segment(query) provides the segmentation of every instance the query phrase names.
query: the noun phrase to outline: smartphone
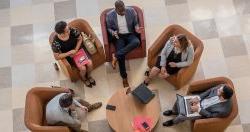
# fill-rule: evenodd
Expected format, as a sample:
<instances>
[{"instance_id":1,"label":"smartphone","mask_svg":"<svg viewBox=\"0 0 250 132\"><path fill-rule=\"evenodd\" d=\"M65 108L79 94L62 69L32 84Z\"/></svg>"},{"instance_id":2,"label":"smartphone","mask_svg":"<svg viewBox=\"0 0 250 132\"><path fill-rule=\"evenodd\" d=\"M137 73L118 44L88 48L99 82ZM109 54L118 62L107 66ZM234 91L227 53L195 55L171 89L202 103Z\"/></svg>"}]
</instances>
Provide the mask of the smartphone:
<instances>
[{"instance_id":1,"label":"smartphone","mask_svg":"<svg viewBox=\"0 0 250 132\"><path fill-rule=\"evenodd\" d=\"M149 130L150 129L149 125L145 122L143 122L142 125L145 130Z\"/></svg>"},{"instance_id":2,"label":"smartphone","mask_svg":"<svg viewBox=\"0 0 250 132\"><path fill-rule=\"evenodd\" d=\"M107 104L106 109L114 111L116 110L116 106L111 105Z\"/></svg>"}]
</instances>

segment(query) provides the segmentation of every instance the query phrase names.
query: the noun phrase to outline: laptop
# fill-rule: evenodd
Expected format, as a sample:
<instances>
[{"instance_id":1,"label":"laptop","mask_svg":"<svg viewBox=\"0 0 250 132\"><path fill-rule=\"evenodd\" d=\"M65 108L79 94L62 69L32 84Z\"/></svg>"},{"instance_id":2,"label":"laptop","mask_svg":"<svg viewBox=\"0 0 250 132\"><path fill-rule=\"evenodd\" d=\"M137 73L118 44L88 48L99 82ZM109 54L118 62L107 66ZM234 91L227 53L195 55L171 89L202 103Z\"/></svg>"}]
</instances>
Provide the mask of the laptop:
<instances>
[{"instance_id":1,"label":"laptop","mask_svg":"<svg viewBox=\"0 0 250 132\"><path fill-rule=\"evenodd\" d=\"M198 96L184 96L177 94L176 93L177 101L177 107L178 113L187 117L192 117L199 116L201 115L197 112L193 112L191 111L191 107L190 102L192 98L196 97Z\"/></svg>"},{"instance_id":2,"label":"laptop","mask_svg":"<svg viewBox=\"0 0 250 132\"><path fill-rule=\"evenodd\" d=\"M146 104L150 102L150 100L152 100L155 95L149 88L148 89L146 85L142 83L143 84L141 84L132 91L132 95L133 95L144 104Z\"/></svg>"}]
</instances>

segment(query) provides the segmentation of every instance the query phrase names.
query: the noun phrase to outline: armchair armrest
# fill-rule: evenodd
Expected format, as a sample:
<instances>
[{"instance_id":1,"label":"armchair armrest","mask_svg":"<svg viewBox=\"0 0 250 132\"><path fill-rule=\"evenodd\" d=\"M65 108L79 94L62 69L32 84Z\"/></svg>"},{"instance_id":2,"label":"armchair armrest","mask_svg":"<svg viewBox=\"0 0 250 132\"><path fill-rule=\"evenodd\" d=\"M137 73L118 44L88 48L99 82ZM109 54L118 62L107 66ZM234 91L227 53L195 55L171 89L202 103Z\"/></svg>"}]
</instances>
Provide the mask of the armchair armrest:
<instances>
[{"instance_id":1,"label":"armchair armrest","mask_svg":"<svg viewBox=\"0 0 250 132\"><path fill-rule=\"evenodd\" d=\"M221 131L225 129L231 121L225 118L209 118L205 119L199 119L194 121L193 128L194 132L199 132L201 131L208 130L208 132L211 128L216 129L219 131Z\"/></svg>"},{"instance_id":2,"label":"armchair armrest","mask_svg":"<svg viewBox=\"0 0 250 132\"><path fill-rule=\"evenodd\" d=\"M58 60L59 64L61 68L66 74L67 75L71 78L73 75L74 74L73 71L72 67L66 59L60 59L62 60Z\"/></svg>"},{"instance_id":3,"label":"armchair armrest","mask_svg":"<svg viewBox=\"0 0 250 132\"><path fill-rule=\"evenodd\" d=\"M29 93L38 94L40 98L42 98L44 100L48 100L55 96L56 95L60 93L66 92L64 90L66 89L62 88L56 88L40 87L34 87L36 88L32 88L29 92ZM29 95L31 94L26 94Z\"/></svg>"},{"instance_id":4,"label":"armchair armrest","mask_svg":"<svg viewBox=\"0 0 250 132\"><path fill-rule=\"evenodd\" d=\"M223 83L227 83L228 85L233 86L232 81L225 77L217 77L215 78L214 78L203 80L198 81L194 82L191 84L190 85L187 92L188 93L203 91L204 91L209 88Z\"/></svg>"},{"instance_id":5,"label":"armchair armrest","mask_svg":"<svg viewBox=\"0 0 250 132\"><path fill-rule=\"evenodd\" d=\"M29 125L31 126L30 129L31 130L34 132L70 132L70 129L68 127L64 126L41 126L34 124Z\"/></svg>"}]
</instances>

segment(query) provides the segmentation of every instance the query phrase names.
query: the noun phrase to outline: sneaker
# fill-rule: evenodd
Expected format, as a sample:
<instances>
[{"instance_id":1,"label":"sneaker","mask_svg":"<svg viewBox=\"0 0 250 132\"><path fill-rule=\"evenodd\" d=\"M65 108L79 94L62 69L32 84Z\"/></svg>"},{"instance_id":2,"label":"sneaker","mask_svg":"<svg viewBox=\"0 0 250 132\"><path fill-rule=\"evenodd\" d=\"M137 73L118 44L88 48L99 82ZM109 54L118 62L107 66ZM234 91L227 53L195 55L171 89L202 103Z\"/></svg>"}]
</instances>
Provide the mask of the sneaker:
<instances>
[{"instance_id":1,"label":"sneaker","mask_svg":"<svg viewBox=\"0 0 250 132\"><path fill-rule=\"evenodd\" d=\"M164 112L163 113L164 116L169 116L173 114L173 111L172 110L168 110Z\"/></svg>"},{"instance_id":2,"label":"sneaker","mask_svg":"<svg viewBox=\"0 0 250 132\"><path fill-rule=\"evenodd\" d=\"M102 102L99 102L95 103L89 106L88 108L88 112L92 111L92 110L100 108L102 106Z\"/></svg>"},{"instance_id":3,"label":"sneaker","mask_svg":"<svg viewBox=\"0 0 250 132\"><path fill-rule=\"evenodd\" d=\"M163 126L170 127L168 126L173 126L174 122L173 124L173 120L170 120L165 122L164 121Z\"/></svg>"}]
</instances>

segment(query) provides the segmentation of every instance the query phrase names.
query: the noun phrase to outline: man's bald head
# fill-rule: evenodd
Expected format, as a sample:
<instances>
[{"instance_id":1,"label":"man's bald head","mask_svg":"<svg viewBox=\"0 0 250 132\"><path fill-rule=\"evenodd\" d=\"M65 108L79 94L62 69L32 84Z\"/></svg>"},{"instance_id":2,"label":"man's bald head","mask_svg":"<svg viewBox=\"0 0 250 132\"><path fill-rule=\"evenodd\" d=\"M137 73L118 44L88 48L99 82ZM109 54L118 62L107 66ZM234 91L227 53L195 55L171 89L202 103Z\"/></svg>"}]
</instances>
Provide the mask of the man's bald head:
<instances>
[{"instance_id":1,"label":"man's bald head","mask_svg":"<svg viewBox=\"0 0 250 132\"><path fill-rule=\"evenodd\" d=\"M121 0L117 0L115 3L115 9L117 13L118 14L122 16L125 14L125 5L123 1Z\"/></svg>"},{"instance_id":2,"label":"man's bald head","mask_svg":"<svg viewBox=\"0 0 250 132\"><path fill-rule=\"evenodd\" d=\"M125 6L124 2L121 0L117 0L115 3L115 8L122 7L120 6Z\"/></svg>"}]
</instances>

